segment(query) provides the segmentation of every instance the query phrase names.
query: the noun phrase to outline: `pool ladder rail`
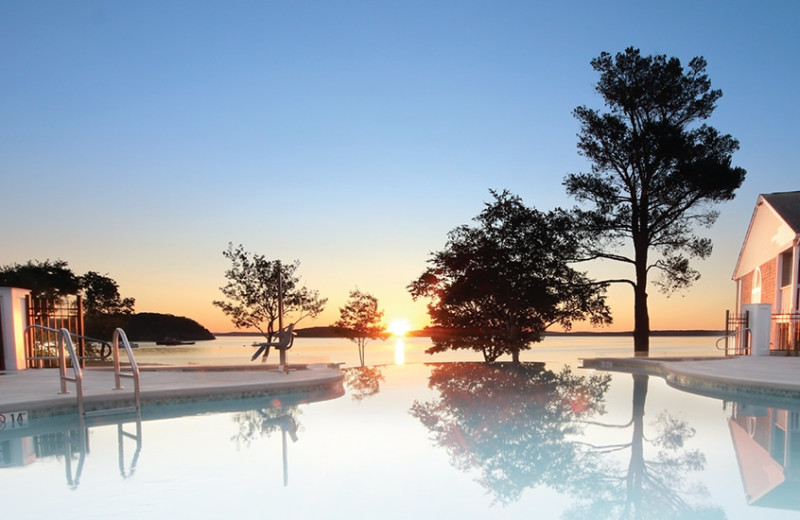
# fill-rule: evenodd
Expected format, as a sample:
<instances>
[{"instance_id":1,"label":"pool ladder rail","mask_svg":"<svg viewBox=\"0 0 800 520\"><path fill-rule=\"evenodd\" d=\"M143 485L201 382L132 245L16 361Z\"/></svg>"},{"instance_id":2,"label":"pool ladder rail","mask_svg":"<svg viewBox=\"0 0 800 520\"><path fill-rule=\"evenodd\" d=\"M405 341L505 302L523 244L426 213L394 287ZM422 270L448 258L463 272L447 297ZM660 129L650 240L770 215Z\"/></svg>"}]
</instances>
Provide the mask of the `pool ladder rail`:
<instances>
[{"instance_id":1,"label":"pool ladder rail","mask_svg":"<svg viewBox=\"0 0 800 520\"><path fill-rule=\"evenodd\" d=\"M727 331L725 335L717 340L715 346L717 350L723 350L726 356L750 355L751 331L748 327L742 329ZM724 341L724 345L719 345ZM732 341L733 346L729 345Z\"/></svg>"},{"instance_id":2,"label":"pool ladder rail","mask_svg":"<svg viewBox=\"0 0 800 520\"><path fill-rule=\"evenodd\" d=\"M64 459L67 484L71 489L77 489L79 485L86 458L89 452L89 440L88 427L82 423L77 430L71 430L63 433L65 439L63 461ZM122 421L117 424L118 460L119 471L122 478L127 479L134 475L142 447L142 435L141 418L138 414L135 419L135 433L126 432ZM135 448L132 456L126 465L125 445L128 438L135 442ZM74 449L78 455L78 461L74 470L72 463Z\"/></svg>"},{"instance_id":3,"label":"pool ladder rail","mask_svg":"<svg viewBox=\"0 0 800 520\"><path fill-rule=\"evenodd\" d=\"M124 389L121 383L122 378L132 378L134 387L134 406L97 410L86 412L84 404L83 375L80 359L77 355L71 339L72 335L66 328L56 329L39 325L30 325L28 329L39 329L56 333L58 337L58 351L60 382L60 394L69 394L67 383L74 383L76 388L78 413L82 417L135 412L138 417L141 412L139 369L132 352L132 348L124 331L120 328L116 328L113 334L112 351L114 363L115 385L114 390L120 390ZM130 372L123 372L120 363L119 348L121 342L129 359L130 367ZM67 374L67 354L72 367L72 377Z\"/></svg>"}]
</instances>

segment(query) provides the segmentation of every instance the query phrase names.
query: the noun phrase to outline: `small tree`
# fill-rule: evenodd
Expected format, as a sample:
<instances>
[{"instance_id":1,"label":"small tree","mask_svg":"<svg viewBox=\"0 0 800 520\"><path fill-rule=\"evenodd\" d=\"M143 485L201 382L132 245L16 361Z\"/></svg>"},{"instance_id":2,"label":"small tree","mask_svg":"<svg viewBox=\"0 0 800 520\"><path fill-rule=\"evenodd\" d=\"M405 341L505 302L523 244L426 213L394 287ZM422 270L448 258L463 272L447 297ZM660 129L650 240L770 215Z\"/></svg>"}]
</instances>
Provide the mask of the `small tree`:
<instances>
[{"instance_id":1,"label":"small tree","mask_svg":"<svg viewBox=\"0 0 800 520\"><path fill-rule=\"evenodd\" d=\"M89 271L80 278L81 291L83 295L83 302L85 329L86 335L96 338L111 338L115 328L128 328L129 320L134 312L135 298L124 298L120 296L117 282L110 278L93 271Z\"/></svg>"},{"instance_id":2,"label":"small tree","mask_svg":"<svg viewBox=\"0 0 800 520\"><path fill-rule=\"evenodd\" d=\"M505 191L500 194L492 191L495 200L476 217L477 227L462 226L450 231L445 249L434 254L429 261L430 267L408 287L413 298L427 297L431 299L428 310L433 325L444 329L444 336L434 336L434 346L426 352L433 353L451 349L468 349L481 351L487 362L495 361L502 354L511 354L515 362L519 362L519 351L530 349L530 343L541 341L545 330L556 323L570 329L574 320L588 319L595 324L611 323L610 312L605 303L605 285L593 283L583 274L569 267L569 260L580 255L581 249L573 230L573 221L569 214L559 210L543 213L525 206L520 198Z\"/></svg>"},{"instance_id":3,"label":"small tree","mask_svg":"<svg viewBox=\"0 0 800 520\"><path fill-rule=\"evenodd\" d=\"M340 320L334 323L334 329L336 333L351 340L357 344L361 366L365 366L365 347L368 341L385 337L384 332L385 326L381 321L383 317L384 311L378 309L378 300L370 294L362 292L357 289L350 292L349 298L344 307L340 308Z\"/></svg>"},{"instance_id":4,"label":"small tree","mask_svg":"<svg viewBox=\"0 0 800 520\"><path fill-rule=\"evenodd\" d=\"M224 273L229 283L219 289L228 300L219 300L212 303L229 316L236 328L254 328L266 337L267 341L271 342L279 332L276 327L280 317L280 301L282 296L283 310L284 314L294 314L293 318L295 323L306 317L317 317L322 311L328 299L320 299L317 291L312 291L300 285L300 279L294 274L300 264L297 260L290 264L284 264L277 260L267 260L264 256L246 252L241 245L235 248L230 243L228 249L222 254L232 262L231 268Z\"/></svg>"},{"instance_id":5,"label":"small tree","mask_svg":"<svg viewBox=\"0 0 800 520\"><path fill-rule=\"evenodd\" d=\"M93 271L89 271L80 278L80 284L84 298L84 311L87 316L98 315L112 315L117 314L128 315L133 314L134 310L135 298L122 298L119 293L119 288L117 282L110 278Z\"/></svg>"},{"instance_id":6,"label":"small tree","mask_svg":"<svg viewBox=\"0 0 800 520\"><path fill-rule=\"evenodd\" d=\"M579 212L593 250L586 259L608 259L632 266L632 278L612 281L631 284L634 292L634 348L636 352L649 352L649 318L647 298L648 277L652 269L661 272L657 282L664 293L687 287L699 278L699 273L689 266L689 258L707 258L712 250L711 240L694 235L695 226L711 227L718 214L709 208L713 204L732 199L745 178L745 169L731 166L732 154L740 147L736 140L700 122L710 117L722 92L713 89L705 72L706 62L701 56L691 60L685 71L679 60L662 55L642 57L638 49L629 48L613 57L605 52L590 63L600 76L596 89L609 109L605 114L581 105L573 113L581 124L578 148L592 163L592 172L567 175L564 182L568 194L589 205L588 211Z\"/></svg>"}]
</instances>

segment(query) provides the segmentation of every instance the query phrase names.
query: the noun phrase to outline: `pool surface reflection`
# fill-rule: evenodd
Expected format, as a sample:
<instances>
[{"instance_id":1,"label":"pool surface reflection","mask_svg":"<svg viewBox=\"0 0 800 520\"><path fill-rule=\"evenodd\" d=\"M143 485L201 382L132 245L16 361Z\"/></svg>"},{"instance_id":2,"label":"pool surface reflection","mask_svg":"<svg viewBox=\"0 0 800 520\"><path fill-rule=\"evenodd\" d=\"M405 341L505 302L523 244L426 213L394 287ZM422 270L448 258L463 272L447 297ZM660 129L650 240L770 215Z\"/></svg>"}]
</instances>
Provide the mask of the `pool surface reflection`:
<instances>
[{"instance_id":1,"label":"pool surface reflection","mask_svg":"<svg viewBox=\"0 0 800 520\"><path fill-rule=\"evenodd\" d=\"M680 392L656 377L578 369L563 363L526 363L522 366L457 362L346 368L344 394L314 400L289 396L145 409L142 421L108 418L85 427L67 422L0 432L0 483L5 495L4 512L10 518L127 518L185 516L196 518L436 518L771 518L800 518L800 486L792 471L800 451L800 403L754 404L739 396L729 401Z\"/></svg>"}]
</instances>

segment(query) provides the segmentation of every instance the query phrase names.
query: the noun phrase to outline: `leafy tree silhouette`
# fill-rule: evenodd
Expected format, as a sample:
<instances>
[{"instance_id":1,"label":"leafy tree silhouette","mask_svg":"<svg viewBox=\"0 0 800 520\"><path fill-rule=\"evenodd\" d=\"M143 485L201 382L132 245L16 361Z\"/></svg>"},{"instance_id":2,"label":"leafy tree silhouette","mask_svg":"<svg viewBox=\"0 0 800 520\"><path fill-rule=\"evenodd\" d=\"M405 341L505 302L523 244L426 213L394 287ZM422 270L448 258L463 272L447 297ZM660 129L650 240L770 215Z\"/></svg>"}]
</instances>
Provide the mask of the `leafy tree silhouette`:
<instances>
[{"instance_id":1,"label":"leafy tree silhouette","mask_svg":"<svg viewBox=\"0 0 800 520\"><path fill-rule=\"evenodd\" d=\"M350 292L349 297L344 307L340 307L340 319L333 324L332 329L336 334L347 338L357 344L361 367L365 366L365 347L369 340L384 339L389 335L384 332L385 326L382 322L384 311L379 309L377 298L370 294L357 289Z\"/></svg>"},{"instance_id":2,"label":"leafy tree silhouette","mask_svg":"<svg viewBox=\"0 0 800 520\"><path fill-rule=\"evenodd\" d=\"M595 282L569 265L571 260L586 256L574 217L559 208L546 213L526 206L519 197L507 191L490 191L494 199L474 218L475 226L463 225L450 231L444 249L430 255L429 267L407 287L413 299L429 298L428 313L435 331L432 337L435 346L425 351L430 354L448 350L465 349L481 352L487 362L495 362L500 355L509 354L516 363L520 361L520 352L531 349L533 344L542 340L547 329L557 324L569 330L575 321L587 320L596 325L611 324L611 313L605 302L605 284Z\"/></svg>"},{"instance_id":3,"label":"leafy tree silhouette","mask_svg":"<svg viewBox=\"0 0 800 520\"><path fill-rule=\"evenodd\" d=\"M711 88L704 57L694 57L685 69L678 59L664 55L642 56L638 48L630 47L614 56L606 52L591 61L592 68L601 75L595 88L604 100L605 112L581 106L573 111L581 126L578 144L579 152L591 162L591 173L569 173L564 180L567 193L587 208L576 212L585 230L583 245L591 251L585 259L605 259L634 271L621 279L605 281L631 285L634 297L634 350L648 353L650 328L647 287L652 274L658 273L655 283L666 294L691 286L701 274L689 265L692 258L706 259L712 252L712 240L695 235L695 228L712 226L718 216L712 205L732 199L746 177L746 170L731 165L733 153L740 147L738 141L705 123L715 109L722 92Z\"/></svg>"}]
</instances>

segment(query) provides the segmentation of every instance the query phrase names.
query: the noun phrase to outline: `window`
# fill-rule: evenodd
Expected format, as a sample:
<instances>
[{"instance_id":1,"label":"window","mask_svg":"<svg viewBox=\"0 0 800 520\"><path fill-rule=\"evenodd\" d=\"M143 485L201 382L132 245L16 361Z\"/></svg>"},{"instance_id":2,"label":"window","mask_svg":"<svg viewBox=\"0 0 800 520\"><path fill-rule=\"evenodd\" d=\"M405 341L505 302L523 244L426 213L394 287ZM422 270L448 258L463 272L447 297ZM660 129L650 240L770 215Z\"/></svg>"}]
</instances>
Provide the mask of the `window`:
<instances>
[{"instance_id":1,"label":"window","mask_svg":"<svg viewBox=\"0 0 800 520\"><path fill-rule=\"evenodd\" d=\"M760 268L756 268L753 274L752 282L751 295L751 303L761 303L761 293L762 279L761 272Z\"/></svg>"},{"instance_id":2,"label":"window","mask_svg":"<svg viewBox=\"0 0 800 520\"><path fill-rule=\"evenodd\" d=\"M781 262L781 287L785 287L791 284L792 280L793 263L792 260L792 250L790 249L780 254Z\"/></svg>"}]
</instances>

